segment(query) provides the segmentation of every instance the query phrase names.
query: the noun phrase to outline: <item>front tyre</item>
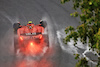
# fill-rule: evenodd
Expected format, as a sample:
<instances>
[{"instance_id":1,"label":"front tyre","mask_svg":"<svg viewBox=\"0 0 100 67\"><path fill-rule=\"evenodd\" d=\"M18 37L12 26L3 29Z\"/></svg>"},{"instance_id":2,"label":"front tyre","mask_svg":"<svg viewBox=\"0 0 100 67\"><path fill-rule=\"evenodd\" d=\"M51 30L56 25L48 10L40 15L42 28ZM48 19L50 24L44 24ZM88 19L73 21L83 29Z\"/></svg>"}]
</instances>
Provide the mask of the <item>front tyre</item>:
<instances>
[{"instance_id":1,"label":"front tyre","mask_svg":"<svg viewBox=\"0 0 100 67\"><path fill-rule=\"evenodd\" d=\"M47 25L46 21L40 21L41 26L45 28L47 27Z\"/></svg>"}]
</instances>

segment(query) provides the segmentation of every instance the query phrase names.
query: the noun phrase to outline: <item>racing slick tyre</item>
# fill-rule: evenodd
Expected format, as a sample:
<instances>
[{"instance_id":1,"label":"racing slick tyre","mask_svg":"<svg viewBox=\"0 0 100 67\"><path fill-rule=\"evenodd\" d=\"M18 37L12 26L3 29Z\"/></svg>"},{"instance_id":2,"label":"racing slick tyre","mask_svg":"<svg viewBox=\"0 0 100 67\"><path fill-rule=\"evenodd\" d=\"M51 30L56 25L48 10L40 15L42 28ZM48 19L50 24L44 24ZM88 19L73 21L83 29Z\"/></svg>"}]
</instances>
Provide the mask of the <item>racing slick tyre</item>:
<instances>
[{"instance_id":1,"label":"racing slick tyre","mask_svg":"<svg viewBox=\"0 0 100 67\"><path fill-rule=\"evenodd\" d=\"M18 47L18 38L17 33L17 29L20 28L20 23L15 23L13 24L14 34L14 51L15 55L16 55Z\"/></svg>"}]
</instances>

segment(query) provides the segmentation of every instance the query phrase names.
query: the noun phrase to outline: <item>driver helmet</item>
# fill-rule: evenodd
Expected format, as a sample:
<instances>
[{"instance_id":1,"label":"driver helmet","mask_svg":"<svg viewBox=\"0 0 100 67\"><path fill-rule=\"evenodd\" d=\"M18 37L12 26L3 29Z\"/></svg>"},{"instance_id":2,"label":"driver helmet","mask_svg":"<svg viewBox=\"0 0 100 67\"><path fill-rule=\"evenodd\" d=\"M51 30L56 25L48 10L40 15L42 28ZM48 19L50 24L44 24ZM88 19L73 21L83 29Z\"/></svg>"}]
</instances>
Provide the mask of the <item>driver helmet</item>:
<instances>
[{"instance_id":1,"label":"driver helmet","mask_svg":"<svg viewBox=\"0 0 100 67\"><path fill-rule=\"evenodd\" d=\"M28 21L28 24L32 24L32 21Z\"/></svg>"},{"instance_id":2,"label":"driver helmet","mask_svg":"<svg viewBox=\"0 0 100 67\"><path fill-rule=\"evenodd\" d=\"M28 24L27 25L29 29L32 29L34 24L32 24L32 21L28 21Z\"/></svg>"}]
</instances>

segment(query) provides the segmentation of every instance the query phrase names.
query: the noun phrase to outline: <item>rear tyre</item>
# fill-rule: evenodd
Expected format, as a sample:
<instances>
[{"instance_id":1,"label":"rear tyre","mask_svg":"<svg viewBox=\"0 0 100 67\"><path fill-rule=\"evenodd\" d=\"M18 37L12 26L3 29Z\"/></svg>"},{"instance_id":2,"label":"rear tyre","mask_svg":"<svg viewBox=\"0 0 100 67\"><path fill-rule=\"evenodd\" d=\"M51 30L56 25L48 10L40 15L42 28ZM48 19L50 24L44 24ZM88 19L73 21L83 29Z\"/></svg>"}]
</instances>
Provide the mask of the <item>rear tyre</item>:
<instances>
[{"instance_id":1,"label":"rear tyre","mask_svg":"<svg viewBox=\"0 0 100 67\"><path fill-rule=\"evenodd\" d=\"M47 34L45 34L44 36L43 34L44 42L45 42L47 47L49 47L49 39Z\"/></svg>"},{"instance_id":2,"label":"rear tyre","mask_svg":"<svg viewBox=\"0 0 100 67\"><path fill-rule=\"evenodd\" d=\"M20 27L20 23L15 23L13 24L14 34L14 50L15 56L17 54L18 46L18 38L17 31Z\"/></svg>"}]
</instances>

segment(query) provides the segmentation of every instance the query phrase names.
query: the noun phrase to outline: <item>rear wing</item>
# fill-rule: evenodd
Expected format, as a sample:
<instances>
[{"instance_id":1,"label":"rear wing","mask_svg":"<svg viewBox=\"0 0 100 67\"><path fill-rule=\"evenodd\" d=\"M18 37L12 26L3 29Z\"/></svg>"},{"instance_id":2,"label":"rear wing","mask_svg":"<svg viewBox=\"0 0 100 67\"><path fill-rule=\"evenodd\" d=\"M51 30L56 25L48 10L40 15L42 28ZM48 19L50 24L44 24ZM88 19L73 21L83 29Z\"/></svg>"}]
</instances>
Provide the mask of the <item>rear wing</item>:
<instances>
[{"instance_id":1,"label":"rear wing","mask_svg":"<svg viewBox=\"0 0 100 67\"><path fill-rule=\"evenodd\" d=\"M35 36L43 33L24 33L26 34L21 34L21 36Z\"/></svg>"}]
</instances>

